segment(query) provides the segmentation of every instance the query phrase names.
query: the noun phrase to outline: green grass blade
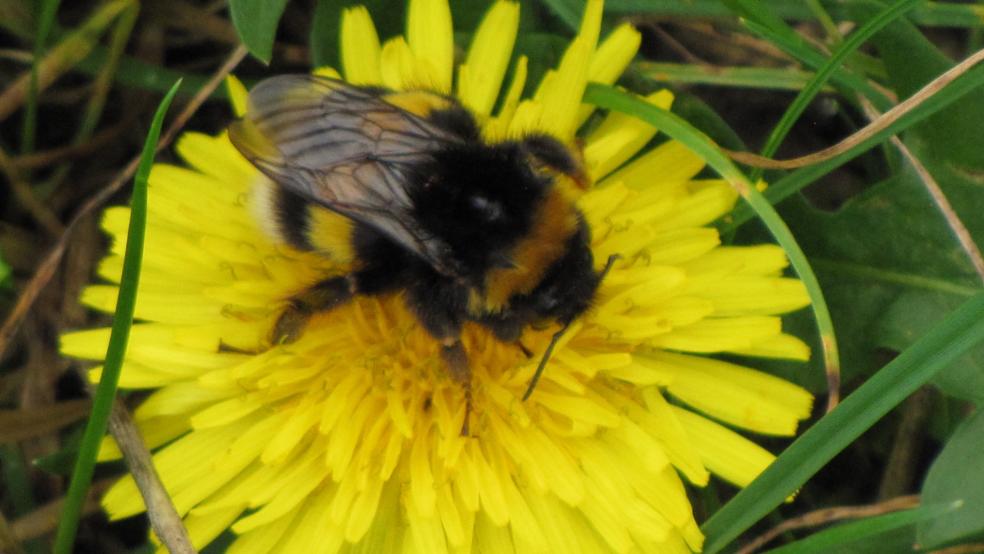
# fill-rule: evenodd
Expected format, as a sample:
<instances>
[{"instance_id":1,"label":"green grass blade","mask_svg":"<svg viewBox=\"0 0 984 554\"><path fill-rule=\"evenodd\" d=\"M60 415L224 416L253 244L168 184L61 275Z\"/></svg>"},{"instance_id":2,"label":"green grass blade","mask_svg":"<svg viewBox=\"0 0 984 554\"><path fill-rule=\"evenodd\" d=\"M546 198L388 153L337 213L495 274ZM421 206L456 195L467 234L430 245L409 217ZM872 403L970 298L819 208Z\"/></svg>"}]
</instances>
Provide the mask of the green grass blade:
<instances>
[{"instance_id":1,"label":"green grass blade","mask_svg":"<svg viewBox=\"0 0 984 554\"><path fill-rule=\"evenodd\" d=\"M654 81L669 83L698 84L742 88L785 90L801 90L810 82L811 74L807 72L793 69L754 67L727 67L661 62L640 61L632 64L631 71L643 78Z\"/></svg>"},{"instance_id":2,"label":"green grass blade","mask_svg":"<svg viewBox=\"0 0 984 554\"><path fill-rule=\"evenodd\" d=\"M844 60L873 35L914 7L923 0L903 0L885 8L848 37L819 69L811 80L800 92L784 113L778 124L774 127L761 151L762 157L772 157L795 123L834 73L841 65ZM760 168L751 173L751 179L756 182L763 172Z\"/></svg>"},{"instance_id":3,"label":"green grass blade","mask_svg":"<svg viewBox=\"0 0 984 554\"><path fill-rule=\"evenodd\" d=\"M967 71L965 75L954 81L882 131L857 144L850 149L826 161L796 170L773 183L764 193L765 198L772 204L777 204L837 168L885 141L949 106L970 92L979 90L984 84L984 64ZM738 206L722 223L719 228L723 234L728 234L754 217L756 213L746 206Z\"/></svg>"},{"instance_id":4,"label":"green grass blade","mask_svg":"<svg viewBox=\"0 0 984 554\"><path fill-rule=\"evenodd\" d=\"M23 121L21 143L21 153L28 153L34 150L36 134L38 98L38 79L39 65L43 55L48 36L52 28L59 5L59 0L42 0L41 9L38 19L33 50L29 89L26 101L25 112Z\"/></svg>"},{"instance_id":5,"label":"green grass blade","mask_svg":"<svg viewBox=\"0 0 984 554\"><path fill-rule=\"evenodd\" d=\"M883 416L931 378L941 369L952 363L972 347L984 341L984 293L980 293L965 302L944 320L874 375L832 411L797 439L756 479L709 519L702 528L706 536L704 552L710 554L718 552L796 491L815 473Z\"/></svg>"},{"instance_id":6,"label":"green grass blade","mask_svg":"<svg viewBox=\"0 0 984 554\"><path fill-rule=\"evenodd\" d=\"M936 504L866 518L848 523L841 524L819 532L802 539L775 549L768 550L765 554L813 554L819 552L845 552L852 544L865 539L871 539L888 532L901 530L916 523L933 519L956 508L954 505Z\"/></svg>"},{"instance_id":7,"label":"green grass blade","mask_svg":"<svg viewBox=\"0 0 984 554\"><path fill-rule=\"evenodd\" d=\"M828 61L827 57L816 50L791 28L779 21L782 27L778 28L764 24L755 20L745 19L741 22L751 31L768 41L807 66L816 69L823 68ZM859 92L867 98L881 111L885 111L891 107L891 103L887 97L875 88L862 77L847 71L843 67L834 66L830 79L836 87L842 89L846 92L845 97L852 98L851 91Z\"/></svg>"},{"instance_id":8,"label":"green grass blade","mask_svg":"<svg viewBox=\"0 0 984 554\"><path fill-rule=\"evenodd\" d=\"M57 530L54 550L55 554L69 554L72 550L83 503L92 477L99 445L104 434L114 399L132 322L141 265L147 213L147 183L165 114L181 83L177 81L158 107L146 138L138 168L135 176L130 218L123 270L112 328L102 375L96 390L91 413L84 434Z\"/></svg>"},{"instance_id":9,"label":"green grass blade","mask_svg":"<svg viewBox=\"0 0 984 554\"><path fill-rule=\"evenodd\" d=\"M585 93L585 101L598 106L632 115L653 125L692 150L701 157L725 179L732 184L773 235L784 250L794 269L806 288L810 299L823 350L825 367L828 374L839 372L839 357L834 329L828 308L817 278L806 257L788 227L765 198L755 188L730 160L708 137L677 116L614 88L590 83Z\"/></svg>"}]
</instances>

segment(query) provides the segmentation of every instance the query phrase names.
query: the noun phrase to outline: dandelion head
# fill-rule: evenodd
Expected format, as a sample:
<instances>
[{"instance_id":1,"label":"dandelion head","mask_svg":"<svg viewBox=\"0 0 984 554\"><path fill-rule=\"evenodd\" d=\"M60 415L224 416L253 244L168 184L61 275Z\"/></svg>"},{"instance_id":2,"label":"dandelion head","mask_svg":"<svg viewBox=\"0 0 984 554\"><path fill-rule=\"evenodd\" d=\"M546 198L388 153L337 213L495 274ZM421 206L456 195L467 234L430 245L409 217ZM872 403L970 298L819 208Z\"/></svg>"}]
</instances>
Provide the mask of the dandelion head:
<instances>
[{"instance_id":1,"label":"dandelion head","mask_svg":"<svg viewBox=\"0 0 984 554\"><path fill-rule=\"evenodd\" d=\"M368 11L358 6L342 14L340 71L320 70L350 83L399 90L426 89L453 96L475 116L489 143L541 132L568 144L583 143L583 162L594 184L575 200L592 234L591 247L598 270L612 254L620 256L600 285L590 310L572 324L557 346L532 397L522 400L538 362L478 324L466 324L461 337L473 372L470 434L461 435L466 406L462 386L448 375L437 343L421 326L399 293L363 297L313 316L295 342L270 345L270 330L292 296L351 265L350 222L326 210L311 222L319 253L299 251L272 238L254 212L269 190L256 170L231 144L227 135L186 134L176 146L186 166L157 164L151 174L147 238L134 324L120 385L149 392L134 414L163 482L198 549L229 528L236 534L231 552L687 552L700 550L703 541L683 485L705 485L712 474L741 487L768 466L773 456L738 432L790 436L811 410L810 394L778 378L709 355L720 354L805 360L810 352L800 340L783 333L779 316L809 303L802 283L782 275L788 261L778 246L724 246L710 223L731 209L737 196L724 180L697 177L705 164L672 139L646 151L659 130L623 114L596 115L581 101L587 81L613 83L636 53L640 35L626 24L600 37L601 0L588 0L581 28L556 67L546 73L527 98L527 58L512 62L520 5L500 0L487 13L457 65L448 0L410 0L406 34L380 43ZM114 244L98 270L107 283L88 286L82 301L98 310L113 311L126 240L127 208L110 208L102 221ZM110 330L95 329L63 335L62 352L85 359L102 360ZM132 478L123 478L104 497L103 506L116 519L145 510ZM553 333L530 328L522 334L523 345L538 354L547 347ZM233 80L229 86L235 109L243 111L245 91ZM673 94L661 90L644 99L668 109ZM107 438L100 459L120 456Z\"/></svg>"}]
</instances>

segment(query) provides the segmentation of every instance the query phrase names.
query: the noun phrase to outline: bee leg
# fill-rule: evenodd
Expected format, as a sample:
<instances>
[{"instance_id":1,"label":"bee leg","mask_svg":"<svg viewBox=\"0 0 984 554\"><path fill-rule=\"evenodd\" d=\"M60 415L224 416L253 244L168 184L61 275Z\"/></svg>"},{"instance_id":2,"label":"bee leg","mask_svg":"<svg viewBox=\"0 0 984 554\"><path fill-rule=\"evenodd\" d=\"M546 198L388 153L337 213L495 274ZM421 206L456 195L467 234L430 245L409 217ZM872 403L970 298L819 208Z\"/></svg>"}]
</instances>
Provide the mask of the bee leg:
<instances>
[{"instance_id":1,"label":"bee leg","mask_svg":"<svg viewBox=\"0 0 984 554\"><path fill-rule=\"evenodd\" d=\"M527 347L519 340L514 341L516 345L525 356L528 360L533 357L533 352Z\"/></svg>"},{"instance_id":2,"label":"bee leg","mask_svg":"<svg viewBox=\"0 0 984 554\"><path fill-rule=\"evenodd\" d=\"M465 396L466 410L461 432L462 436L469 436L469 423L472 406L471 372L466 353L459 338L447 338L442 341L441 354L453 380L457 382L462 388Z\"/></svg>"},{"instance_id":3,"label":"bee leg","mask_svg":"<svg viewBox=\"0 0 984 554\"><path fill-rule=\"evenodd\" d=\"M290 299L287 307L277 320L272 333L272 344L294 343L301 335L310 317L316 313L330 310L350 300L356 292L356 286L355 279L350 275L346 275L328 279L320 282Z\"/></svg>"}]
</instances>

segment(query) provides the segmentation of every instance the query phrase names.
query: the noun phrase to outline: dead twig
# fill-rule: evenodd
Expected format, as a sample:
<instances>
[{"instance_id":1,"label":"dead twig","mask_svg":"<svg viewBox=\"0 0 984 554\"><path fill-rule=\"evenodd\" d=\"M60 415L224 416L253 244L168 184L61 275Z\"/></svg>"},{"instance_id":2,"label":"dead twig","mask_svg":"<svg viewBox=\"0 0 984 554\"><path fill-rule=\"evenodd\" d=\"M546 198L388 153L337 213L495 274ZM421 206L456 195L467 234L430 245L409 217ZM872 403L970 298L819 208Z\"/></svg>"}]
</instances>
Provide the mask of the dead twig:
<instances>
[{"instance_id":1,"label":"dead twig","mask_svg":"<svg viewBox=\"0 0 984 554\"><path fill-rule=\"evenodd\" d=\"M2 359L12 338L20 323L44 288L54 275L67 246L68 240L79 221L106 202L133 177L139 162L138 154L110 183L85 203L72 218L61 237L38 267L34 275L21 294L0 330L0 359ZM194 113L245 56L247 52L244 47L238 46L202 89L198 91L178 115L159 141L155 152L159 152L169 145Z\"/></svg>"},{"instance_id":2,"label":"dead twig","mask_svg":"<svg viewBox=\"0 0 984 554\"><path fill-rule=\"evenodd\" d=\"M739 550L737 554L751 554L782 534L795 529L820 526L836 521L874 516L915 507L919 504L919 495L910 495L895 498L874 504L859 506L836 507L817 510L792 519L787 520L766 532Z\"/></svg>"},{"instance_id":3,"label":"dead twig","mask_svg":"<svg viewBox=\"0 0 984 554\"><path fill-rule=\"evenodd\" d=\"M55 214L46 206L38 200L29 184L24 180L11 158L0 147L0 170L6 175L8 183L18 202L44 230L51 238L57 238L64 233L65 228Z\"/></svg>"},{"instance_id":4,"label":"dead twig","mask_svg":"<svg viewBox=\"0 0 984 554\"><path fill-rule=\"evenodd\" d=\"M744 165L769 169L794 169L816 164L834 158L882 131L919 106L979 63L984 60L984 49L978 51L939 76L914 94L891 109L863 128L837 144L805 156L784 160L777 160L760 156L750 152L741 152L722 149L732 159Z\"/></svg>"},{"instance_id":5,"label":"dead twig","mask_svg":"<svg viewBox=\"0 0 984 554\"><path fill-rule=\"evenodd\" d=\"M123 454L124 459L142 497L153 529L163 545L173 554L192 554L196 552L177 512L154 467L151 455L145 445L125 406L117 399L113 407L109 421L109 430Z\"/></svg>"},{"instance_id":6,"label":"dead twig","mask_svg":"<svg viewBox=\"0 0 984 554\"><path fill-rule=\"evenodd\" d=\"M0 442L5 443L18 441L46 435L74 422L85 418L92 403L86 399L61 402L32 408L7 410L0 410Z\"/></svg>"}]
</instances>

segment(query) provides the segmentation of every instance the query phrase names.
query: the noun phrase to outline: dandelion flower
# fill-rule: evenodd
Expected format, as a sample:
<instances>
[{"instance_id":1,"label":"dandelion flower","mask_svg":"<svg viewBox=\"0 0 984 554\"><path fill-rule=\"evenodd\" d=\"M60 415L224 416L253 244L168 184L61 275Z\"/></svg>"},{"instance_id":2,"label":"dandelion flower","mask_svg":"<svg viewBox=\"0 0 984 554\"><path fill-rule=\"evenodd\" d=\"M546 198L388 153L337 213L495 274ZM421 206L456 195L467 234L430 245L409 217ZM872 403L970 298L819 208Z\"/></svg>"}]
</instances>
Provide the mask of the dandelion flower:
<instances>
[{"instance_id":1,"label":"dandelion flower","mask_svg":"<svg viewBox=\"0 0 984 554\"><path fill-rule=\"evenodd\" d=\"M712 475L742 487L768 466L773 456L737 432L790 436L811 410L811 395L793 384L707 354L807 359L807 347L782 331L779 316L809 302L801 282L781 276L788 260L776 246L723 246L709 223L730 210L737 196L723 180L696 178L704 162L673 140L640 154L658 130L622 114L608 114L582 136L585 162L596 184L577 201L592 229L595 260L622 256L604 280L591 311L575 323L559 344L533 396L521 400L537 363L477 326L466 326L463 339L473 370L472 435L460 436L464 393L445 371L435 341L421 330L398 296L363 298L314 317L296 343L269 346L269 333L287 298L351 263L344 218L327 213L316 222L327 256L301 252L272 240L254 216L252 206L262 198L259 173L232 147L227 137L187 133L176 146L187 167L157 164L151 174L148 228L136 316L120 386L151 391L134 415L165 485L199 549L229 528L237 535L229 552L687 552L701 550L702 540L683 483L703 486ZM343 12L341 78L398 90L423 87L455 96L476 115L489 142L541 131L570 143L593 110L581 102L587 81L613 83L635 54L640 35L627 24L600 38L601 0L589 0L580 30L558 64L525 100L526 58L509 65L519 20L519 4L501 0L491 7L457 67L448 0L411 0L406 35L381 42L364 7ZM102 225L113 238L112 250L99 266L100 278L119 283L129 211L121 206L107 210ZM146 509L129 476L112 487L102 501L112 518L131 516ZM63 335L62 351L75 357L100 360L110 331L96 329ZM100 283L84 290L84 304L110 313L114 308L117 285ZM534 351L543 351L551 333L527 330L522 340ZM673 98L662 90L645 99L665 109ZM108 438L99 456L104 460L120 456ZM233 82L234 105L241 111L245 92Z\"/></svg>"}]
</instances>

